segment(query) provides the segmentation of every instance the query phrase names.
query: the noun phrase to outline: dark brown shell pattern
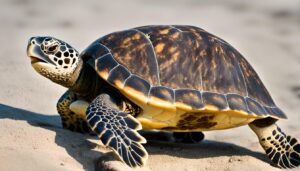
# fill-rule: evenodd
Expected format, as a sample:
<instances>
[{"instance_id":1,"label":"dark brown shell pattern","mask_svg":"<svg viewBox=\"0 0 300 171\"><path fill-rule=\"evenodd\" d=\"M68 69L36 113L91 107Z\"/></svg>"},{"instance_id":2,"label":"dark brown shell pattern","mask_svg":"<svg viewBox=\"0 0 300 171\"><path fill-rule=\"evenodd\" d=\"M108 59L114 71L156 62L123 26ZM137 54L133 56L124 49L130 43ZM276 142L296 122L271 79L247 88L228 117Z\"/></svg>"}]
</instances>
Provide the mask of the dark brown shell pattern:
<instances>
[{"instance_id":1,"label":"dark brown shell pattern","mask_svg":"<svg viewBox=\"0 0 300 171\"><path fill-rule=\"evenodd\" d=\"M260 117L265 117L269 116L277 118L286 118L286 115L277 107L257 74L254 70L242 55L228 43L200 28L192 26L174 25L158 25L154 26L145 26L112 33L101 38L92 43L82 54L84 61L88 61L98 72L105 72L109 74L106 79L113 87L117 82L122 82L123 85L143 94L147 98L154 97L161 99L172 104L179 102L191 107L193 110L202 109L209 105L213 106L219 110L232 110L245 112L249 115L254 115Z\"/></svg>"}]
</instances>

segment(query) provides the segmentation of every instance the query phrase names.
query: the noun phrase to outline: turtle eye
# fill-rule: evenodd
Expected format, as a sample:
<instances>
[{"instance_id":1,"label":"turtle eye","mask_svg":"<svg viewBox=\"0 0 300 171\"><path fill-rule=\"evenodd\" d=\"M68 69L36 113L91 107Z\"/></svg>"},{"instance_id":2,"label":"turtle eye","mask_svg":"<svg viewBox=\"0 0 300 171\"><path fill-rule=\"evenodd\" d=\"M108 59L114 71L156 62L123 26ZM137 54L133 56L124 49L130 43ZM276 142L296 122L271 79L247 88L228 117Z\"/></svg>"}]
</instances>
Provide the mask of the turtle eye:
<instances>
[{"instance_id":1,"label":"turtle eye","mask_svg":"<svg viewBox=\"0 0 300 171\"><path fill-rule=\"evenodd\" d=\"M48 51L51 52L49 53L54 52L57 50L58 46L59 45L54 45L50 47L49 46Z\"/></svg>"}]
</instances>

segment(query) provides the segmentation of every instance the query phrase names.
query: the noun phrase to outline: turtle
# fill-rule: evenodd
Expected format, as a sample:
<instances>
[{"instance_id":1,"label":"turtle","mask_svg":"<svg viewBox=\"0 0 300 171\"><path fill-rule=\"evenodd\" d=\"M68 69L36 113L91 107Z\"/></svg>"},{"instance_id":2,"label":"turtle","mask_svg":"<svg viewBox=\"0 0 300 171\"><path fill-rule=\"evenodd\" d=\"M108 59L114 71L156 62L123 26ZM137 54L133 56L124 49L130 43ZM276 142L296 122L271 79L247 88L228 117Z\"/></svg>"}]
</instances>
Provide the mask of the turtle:
<instances>
[{"instance_id":1,"label":"turtle","mask_svg":"<svg viewBox=\"0 0 300 171\"><path fill-rule=\"evenodd\" d=\"M227 129L245 125L249 125L257 136L261 145L272 163L281 168L293 168L300 165L300 145L294 137L285 134L276 123L279 119L287 119L286 115L275 103L256 72L243 55L227 42L220 38L196 26L184 25L148 25L110 33L97 39L80 53L66 42L51 36L39 36L30 38L27 48L27 55L31 60L31 65L38 73L54 82L68 88L57 103L57 110L61 118L63 128L79 132L96 134L104 145L112 149L118 157L130 167L144 166L149 155L143 146L148 141L141 135L140 130L153 130L177 133L175 137L184 141L189 139L198 141L203 138L200 133L207 131Z\"/></svg>"}]
</instances>

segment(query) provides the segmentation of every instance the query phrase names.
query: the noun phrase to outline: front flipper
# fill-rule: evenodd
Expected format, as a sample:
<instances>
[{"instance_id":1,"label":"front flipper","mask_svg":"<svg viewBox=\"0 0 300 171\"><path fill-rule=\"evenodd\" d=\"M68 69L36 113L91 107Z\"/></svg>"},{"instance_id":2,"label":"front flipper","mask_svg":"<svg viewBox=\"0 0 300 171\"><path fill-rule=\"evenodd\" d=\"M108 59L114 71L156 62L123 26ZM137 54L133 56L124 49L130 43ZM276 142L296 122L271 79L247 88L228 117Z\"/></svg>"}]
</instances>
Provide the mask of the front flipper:
<instances>
[{"instance_id":1,"label":"front flipper","mask_svg":"<svg viewBox=\"0 0 300 171\"><path fill-rule=\"evenodd\" d=\"M91 103L87 110L87 119L90 126L94 132L98 135L101 140L103 144L109 146L112 150L116 152L121 159L128 165L132 167L140 166L144 164L148 157L147 152L141 144L146 143L146 140L136 131L142 129L141 125L134 117L127 113L121 111L114 100L111 95L105 94L101 94Z\"/></svg>"},{"instance_id":2,"label":"front flipper","mask_svg":"<svg viewBox=\"0 0 300 171\"><path fill-rule=\"evenodd\" d=\"M86 116L81 114L75 113L71 110L70 109L71 104L78 99L77 98L76 96L72 91L68 90L62 95L57 104L57 110L61 118L62 122L63 128L82 133L90 133L91 131L86 121Z\"/></svg>"}]
</instances>

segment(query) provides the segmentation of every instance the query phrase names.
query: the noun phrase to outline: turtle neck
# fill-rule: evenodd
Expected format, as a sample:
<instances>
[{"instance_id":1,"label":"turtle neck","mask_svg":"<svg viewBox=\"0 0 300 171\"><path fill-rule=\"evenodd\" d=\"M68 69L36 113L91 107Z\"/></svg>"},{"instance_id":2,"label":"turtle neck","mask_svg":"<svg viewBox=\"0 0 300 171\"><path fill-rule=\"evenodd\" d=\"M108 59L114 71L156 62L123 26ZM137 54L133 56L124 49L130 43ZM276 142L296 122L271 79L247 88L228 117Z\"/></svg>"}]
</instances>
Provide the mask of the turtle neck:
<instances>
[{"instance_id":1,"label":"turtle neck","mask_svg":"<svg viewBox=\"0 0 300 171\"><path fill-rule=\"evenodd\" d=\"M82 99L89 101L93 100L97 95L99 95L103 87L105 87L107 84L96 72L93 67L86 63L82 63L82 68L78 77L75 84L70 88L74 93Z\"/></svg>"}]
</instances>

